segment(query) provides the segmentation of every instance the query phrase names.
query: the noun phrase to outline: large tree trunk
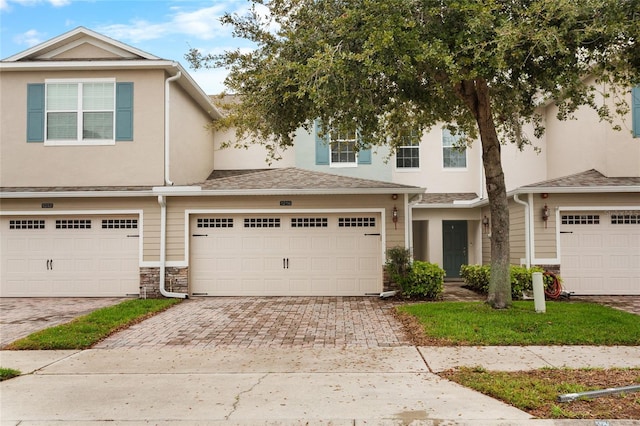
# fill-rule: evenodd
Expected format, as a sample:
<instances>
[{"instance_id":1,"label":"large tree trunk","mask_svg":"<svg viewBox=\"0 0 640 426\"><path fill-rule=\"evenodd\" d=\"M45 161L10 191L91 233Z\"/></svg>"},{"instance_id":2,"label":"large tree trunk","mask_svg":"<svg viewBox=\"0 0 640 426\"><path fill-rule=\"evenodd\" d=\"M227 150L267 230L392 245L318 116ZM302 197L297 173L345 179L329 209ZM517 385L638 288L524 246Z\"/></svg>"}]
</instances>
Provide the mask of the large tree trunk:
<instances>
[{"instance_id":1,"label":"large tree trunk","mask_svg":"<svg viewBox=\"0 0 640 426\"><path fill-rule=\"evenodd\" d=\"M485 80L479 79L474 81L465 81L460 84L458 92L472 111L476 120L481 138L483 163L491 215L491 273L487 301L492 307L500 309L509 307L512 302L510 276L510 268L509 217L508 202L500 152L500 144L493 119L491 109L489 89Z\"/></svg>"}]
</instances>

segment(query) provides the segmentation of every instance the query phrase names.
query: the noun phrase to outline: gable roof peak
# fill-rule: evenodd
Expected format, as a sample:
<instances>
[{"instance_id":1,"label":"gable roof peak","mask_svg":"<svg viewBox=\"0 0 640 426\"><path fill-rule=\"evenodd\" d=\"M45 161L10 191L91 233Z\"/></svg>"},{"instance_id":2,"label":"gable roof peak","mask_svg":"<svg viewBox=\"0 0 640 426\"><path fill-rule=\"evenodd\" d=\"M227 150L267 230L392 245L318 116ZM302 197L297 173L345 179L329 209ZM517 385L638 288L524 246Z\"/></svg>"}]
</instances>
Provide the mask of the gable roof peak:
<instances>
[{"instance_id":1,"label":"gable roof peak","mask_svg":"<svg viewBox=\"0 0 640 426\"><path fill-rule=\"evenodd\" d=\"M131 58L153 60L160 60L161 58L124 43L111 38L82 26L79 26L67 32L32 47L2 60L2 62L15 62L22 61L50 59L54 56L84 43L90 43L109 51L123 58Z\"/></svg>"}]
</instances>

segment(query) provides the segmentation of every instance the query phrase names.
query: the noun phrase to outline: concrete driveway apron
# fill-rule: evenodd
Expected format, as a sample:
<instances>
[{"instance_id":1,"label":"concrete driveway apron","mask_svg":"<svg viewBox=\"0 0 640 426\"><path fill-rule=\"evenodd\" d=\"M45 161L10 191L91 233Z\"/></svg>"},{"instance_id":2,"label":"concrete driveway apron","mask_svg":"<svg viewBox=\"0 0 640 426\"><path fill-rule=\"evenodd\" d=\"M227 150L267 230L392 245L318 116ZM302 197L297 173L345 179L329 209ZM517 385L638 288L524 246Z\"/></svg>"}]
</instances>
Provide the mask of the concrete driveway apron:
<instances>
[{"instance_id":1,"label":"concrete driveway apron","mask_svg":"<svg viewBox=\"0 0 640 426\"><path fill-rule=\"evenodd\" d=\"M164 312L114 335L98 344L95 348L160 347L262 347L384 347L411 345L400 323L391 312L396 303L372 297L217 297L188 299Z\"/></svg>"}]
</instances>

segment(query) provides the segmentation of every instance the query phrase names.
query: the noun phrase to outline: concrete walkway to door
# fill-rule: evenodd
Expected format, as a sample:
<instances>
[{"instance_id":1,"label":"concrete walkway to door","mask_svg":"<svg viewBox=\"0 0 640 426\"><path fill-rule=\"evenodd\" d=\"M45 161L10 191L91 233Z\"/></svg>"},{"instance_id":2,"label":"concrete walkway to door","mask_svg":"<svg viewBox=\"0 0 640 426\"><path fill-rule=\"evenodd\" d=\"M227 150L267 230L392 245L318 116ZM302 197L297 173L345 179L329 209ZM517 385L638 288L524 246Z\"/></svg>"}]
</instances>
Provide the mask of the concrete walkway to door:
<instances>
[{"instance_id":1,"label":"concrete walkway to door","mask_svg":"<svg viewBox=\"0 0 640 426\"><path fill-rule=\"evenodd\" d=\"M189 299L166 311L128 329L111 336L94 348L159 347L181 346L186 347L304 347L308 348L331 347L386 347L411 345L400 324L390 312L398 302L371 297L216 297Z\"/></svg>"}]
</instances>

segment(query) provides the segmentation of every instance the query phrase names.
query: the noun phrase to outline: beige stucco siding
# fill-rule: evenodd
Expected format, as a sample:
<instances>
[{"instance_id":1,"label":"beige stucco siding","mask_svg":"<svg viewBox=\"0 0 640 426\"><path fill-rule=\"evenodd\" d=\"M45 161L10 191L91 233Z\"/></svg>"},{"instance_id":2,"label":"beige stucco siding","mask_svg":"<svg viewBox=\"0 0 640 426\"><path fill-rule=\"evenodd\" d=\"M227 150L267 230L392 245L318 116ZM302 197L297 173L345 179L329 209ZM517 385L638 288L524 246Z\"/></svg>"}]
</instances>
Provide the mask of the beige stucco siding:
<instances>
[{"instance_id":1,"label":"beige stucco siding","mask_svg":"<svg viewBox=\"0 0 640 426\"><path fill-rule=\"evenodd\" d=\"M0 109L2 113L2 125L0 129L0 184L5 187L56 186L76 186L163 185L163 93L164 71L136 71L94 71L89 73L76 71L46 72L1 72L0 77ZM134 104L133 141L120 141L108 146L46 146L41 142L26 143L27 125L27 85L31 83L44 83L46 79L104 78L115 78L116 82L134 82Z\"/></svg>"},{"instance_id":2,"label":"beige stucco siding","mask_svg":"<svg viewBox=\"0 0 640 426\"><path fill-rule=\"evenodd\" d=\"M560 121L555 119L558 109L552 105L547 108L546 114L548 146L546 152L546 159L548 166L548 179L560 177L582 172L586 170L596 169L605 175L611 177L625 177L640 176L640 145L639 140L631 136L632 117L630 112L621 119L614 120L614 124L622 127L620 131L613 130L612 124L600 120L596 112L586 107L580 108L575 114L575 120ZM599 95L595 102L599 105L607 103L612 111L616 110L614 103L617 99L608 98L604 99ZM629 89L624 94L624 98L629 105L631 104L631 93ZM601 87L600 90L604 93L608 92L608 87Z\"/></svg>"},{"instance_id":3,"label":"beige stucco siding","mask_svg":"<svg viewBox=\"0 0 640 426\"><path fill-rule=\"evenodd\" d=\"M214 168L214 153L213 132L206 128L211 123L211 119L207 112L202 110L185 92L176 82L170 84L170 148L171 158L169 179L178 185L204 182Z\"/></svg>"}]
</instances>

